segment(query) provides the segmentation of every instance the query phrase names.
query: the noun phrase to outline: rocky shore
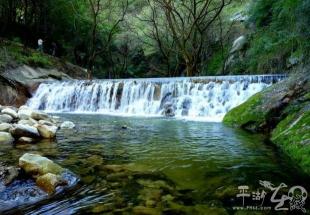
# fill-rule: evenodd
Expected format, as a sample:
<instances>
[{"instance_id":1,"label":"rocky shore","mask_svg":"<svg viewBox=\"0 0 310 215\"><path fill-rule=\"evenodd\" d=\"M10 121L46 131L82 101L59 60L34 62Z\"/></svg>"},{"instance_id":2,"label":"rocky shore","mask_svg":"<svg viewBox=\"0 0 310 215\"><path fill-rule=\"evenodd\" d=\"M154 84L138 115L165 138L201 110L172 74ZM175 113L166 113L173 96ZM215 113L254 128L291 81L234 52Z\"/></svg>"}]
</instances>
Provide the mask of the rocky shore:
<instances>
[{"instance_id":1,"label":"rocky shore","mask_svg":"<svg viewBox=\"0 0 310 215\"><path fill-rule=\"evenodd\" d=\"M308 174L310 174L310 88L310 70L309 66L303 68L297 73L288 78L287 80L280 82L253 96L246 102L227 113L224 119L224 123L235 127L239 127L248 131L265 133L269 134L270 140L291 157L294 162L298 165Z\"/></svg>"},{"instance_id":2,"label":"rocky shore","mask_svg":"<svg viewBox=\"0 0 310 215\"><path fill-rule=\"evenodd\" d=\"M54 116L50 116L43 112L31 110L28 106L21 106L20 108L10 107L6 107L0 106L0 144L4 144L15 143L17 144L22 143L34 143L39 140L44 139L55 139L57 130L61 128L74 128L75 125L71 122L65 122L61 123L59 117Z\"/></svg>"},{"instance_id":3,"label":"rocky shore","mask_svg":"<svg viewBox=\"0 0 310 215\"><path fill-rule=\"evenodd\" d=\"M38 154L26 153L18 159L18 166L10 166L0 162L0 213L18 206L31 204L48 198L76 185L79 179L75 174L55 163L51 160ZM0 106L0 145L5 144L33 144L43 139L55 139L58 129L72 129L75 125L71 122L61 122L59 118L51 116L43 112L31 110L29 107L25 106L18 108Z\"/></svg>"}]
</instances>

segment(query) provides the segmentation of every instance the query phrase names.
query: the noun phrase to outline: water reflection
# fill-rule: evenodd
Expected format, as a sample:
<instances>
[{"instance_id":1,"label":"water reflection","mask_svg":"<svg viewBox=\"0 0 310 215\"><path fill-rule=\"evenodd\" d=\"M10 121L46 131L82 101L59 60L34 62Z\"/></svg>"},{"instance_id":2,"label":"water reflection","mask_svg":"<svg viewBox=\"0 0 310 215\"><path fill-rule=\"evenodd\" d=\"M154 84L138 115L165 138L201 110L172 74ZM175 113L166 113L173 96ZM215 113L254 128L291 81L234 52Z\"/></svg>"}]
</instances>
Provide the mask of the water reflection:
<instances>
[{"instance_id":1,"label":"water reflection","mask_svg":"<svg viewBox=\"0 0 310 215\"><path fill-rule=\"evenodd\" d=\"M1 159L10 164L17 164L18 159L24 152L34 152L48 157L77 174L81 177L81 184L77 189L36 206L20 209L27 214L62 214L85 213L102 213L110 211L120 214L130 214L130 210L138 205L147 206L166 212L178 210L191 211L207 211L207 206L230 212L235 200L230 200L237 194L237 185L246 184L254 188L259 187L258 180L268 180L276 184L282 182L292 185L299 185L308 186L306 178L292 165L290 161L271 145L265 144L263 136L249 134L245 132L228 128L219 123L206 123L157 118L131 118L89 115L63 115L61 116L76 123L76 130L66 130L59 133L56 142L43 141L34 145L0 146ZM192 209L175 206L176 202L180 205L185 205ZM204 205L202 209L198 209L198 205Z\"/></svg>"}]
</instances>

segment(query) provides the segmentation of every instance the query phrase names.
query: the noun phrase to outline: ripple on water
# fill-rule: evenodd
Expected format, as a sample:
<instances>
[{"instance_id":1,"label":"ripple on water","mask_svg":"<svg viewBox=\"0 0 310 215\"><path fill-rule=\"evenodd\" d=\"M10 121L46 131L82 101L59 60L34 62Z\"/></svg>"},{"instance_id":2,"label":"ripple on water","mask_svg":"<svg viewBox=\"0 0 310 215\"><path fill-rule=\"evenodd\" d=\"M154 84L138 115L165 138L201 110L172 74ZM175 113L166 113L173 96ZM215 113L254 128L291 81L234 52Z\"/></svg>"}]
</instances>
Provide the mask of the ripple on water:
<instances>
[{"instance_id":1,"label":"ripple on water","mask_svg":"<svg viewBox=\"0 0 310 215\"><path fill-rule=\"evenodd\" d=\"M90 115L60 115L65 119L75 122L77 128L72 131L60 131L56 142L41 142L35 145L13 146L0 146L1 159L13 165L23 153L31 151L39 153L52 159L80 176L81 180L79 188L64 195L58 196L39 205L21 209L26 214L68 214L97 212L114 209L127 211L138 205L142 206L164 204L171 210L176 210L175 206L185 211L198 211L199 205L204 205L202 210L207 211L211 204L220 210L224 208L230 210L231 204L236 203L229 200L238 193L237 186L245 184L255 188L259 186L258 180L269 180L276 184L283 182L291 185L298 184L308 187L306 178L274 147L264 144L264 137L225 127L219 123L194 122L177 120L167 120L159 118L133 118ZM112 173L104 167L112 164L116 168L123 169ZM163 181L173 187L172 191L159 185L163 183L157 181ZM141 179L150 181L160 187L150 188L147 182L141 182ZM125 124L128 129L121 129ZM141 210L144 208L137 208L134 210Z\"/></svg>"}]
</instances>

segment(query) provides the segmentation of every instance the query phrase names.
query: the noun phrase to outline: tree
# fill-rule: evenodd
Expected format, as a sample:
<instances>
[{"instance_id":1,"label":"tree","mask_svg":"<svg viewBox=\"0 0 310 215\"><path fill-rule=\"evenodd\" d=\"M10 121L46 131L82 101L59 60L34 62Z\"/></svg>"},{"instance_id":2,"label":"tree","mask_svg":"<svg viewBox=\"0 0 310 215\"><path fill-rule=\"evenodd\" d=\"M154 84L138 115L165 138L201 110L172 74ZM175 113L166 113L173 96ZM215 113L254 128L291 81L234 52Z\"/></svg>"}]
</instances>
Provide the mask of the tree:
<instances>
[{"instance_id":1,"label":"tree","mask_svg":"<svg viewBox=\"0 0 310 215\"><path fill-rule=\"evenodd\" d=\"M102 21L107 21L103 19L108 19L107 15L111 15L111 11L113 6L115 6L112 0L87 0L89 9L90 9L92 27L91 32L91 40L89 52L88 65L88 78L92 80L92 76L94 68L94 64L97 57L105 51L109 53L109 57L113 66L113 60L111 50L111 46L112 40L118 28L120 23L124 20L128 7L128 0L121 1L121 8L120 13L111 25L106 25L106 31L107 35L105 39L102 47L98 46L98 33L99 35L98 29ZM106 14L102 13L106 12ZM111 74L108 75L111 76Z\"/></svg>"},{"instance_id":2,"label":"tree","mask_svg":"<svg viewBox=\"0 0 310 215\"><path fill-rule=\"evenodd\" d=\"M212 25L223 10L225 6L231 3L231 0L183 0L179 1L167 0L153 0L156 6L164 11L165 17L170 31L176 43L177 48L181 55L185 65L185 72L187 76L192 76L198 74L202 64L205 60L208 45L207 36Z\"/></svg>"}]
</instances>

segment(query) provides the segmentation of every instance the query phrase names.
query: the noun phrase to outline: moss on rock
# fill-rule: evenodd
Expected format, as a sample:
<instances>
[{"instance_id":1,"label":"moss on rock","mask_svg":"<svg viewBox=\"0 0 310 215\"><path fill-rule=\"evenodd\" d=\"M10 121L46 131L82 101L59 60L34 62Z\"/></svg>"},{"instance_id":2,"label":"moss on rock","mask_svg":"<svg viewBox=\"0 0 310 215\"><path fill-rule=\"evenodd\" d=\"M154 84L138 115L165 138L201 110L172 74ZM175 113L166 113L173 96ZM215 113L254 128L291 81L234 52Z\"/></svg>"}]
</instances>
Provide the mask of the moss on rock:
<instances>
[{"instance_id":1,"label":"moss on rock","mask_svg":"<svg viewBox=\"0 0 310 215\"><path fill-rule=\"evenodd\" d=\"M290 114L283 120L279 123L272 133L271 140L276 144L280 146L286 153L290 155L292 159L298 163L306 173L310 174L310 114L310 103L304 108L298 112L294 112Z\"/></svg>"},{"instance_id":2,"label":"moss on rock","mask_svg":"<svg viewBox=\"0 0 310 215\"><path fill-rule=\"evenodd\" d=\"M271 133L271 140L292 158L306 173L310 174L310 89L310 77L307 68L304 72L298 73L284 81L278 83L251 97L248 101L233 109L224 117L224 123L231 126L243 128L243 129L258 132Z\"/></svg>"},{"instance_id":3,"label":"moss on rock","mask_svg":"<svg viewBox=\"0 0 310 215\"><path fill-rule=\"evenodd\" d=\"M264 122L264 115L265 115L264 111L259 108L262 102L262 93L258 93L253 96L247 101L239 106L231 110L224 118L224 123L232 126L245 128L249 130L256 129L254 128L259 127L260 124Z\"/></svg>"}]
</instances>

